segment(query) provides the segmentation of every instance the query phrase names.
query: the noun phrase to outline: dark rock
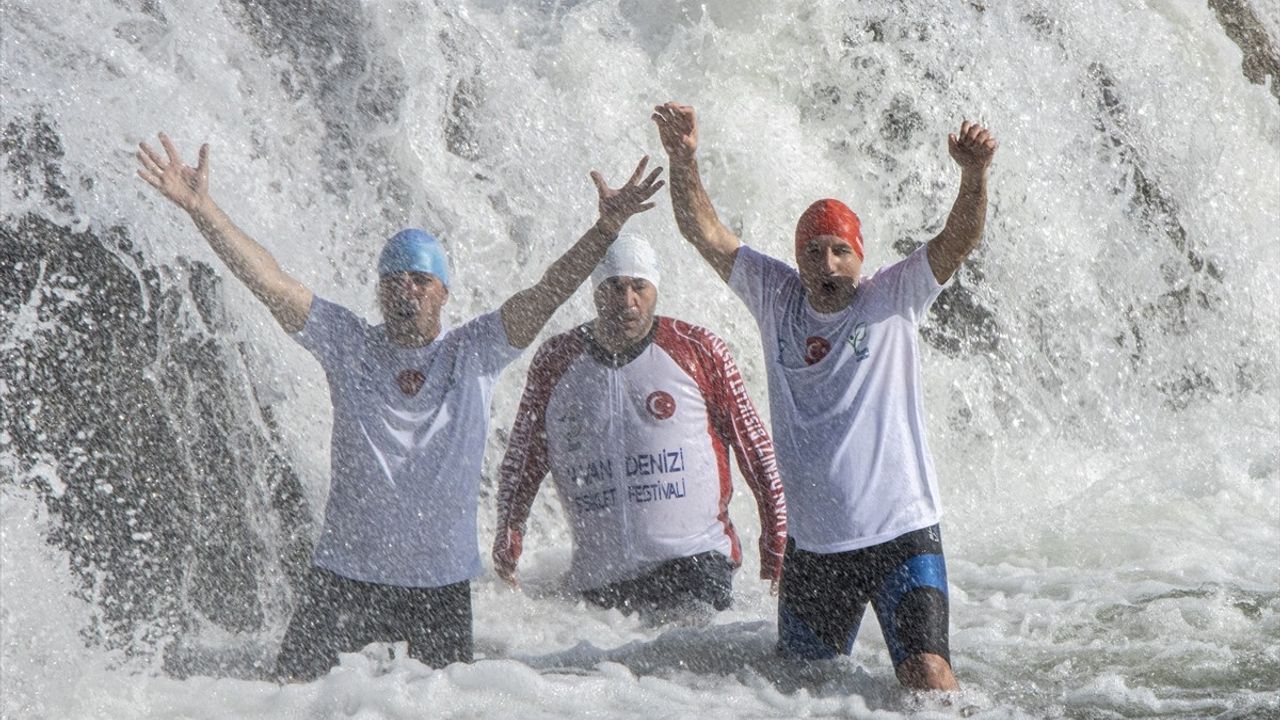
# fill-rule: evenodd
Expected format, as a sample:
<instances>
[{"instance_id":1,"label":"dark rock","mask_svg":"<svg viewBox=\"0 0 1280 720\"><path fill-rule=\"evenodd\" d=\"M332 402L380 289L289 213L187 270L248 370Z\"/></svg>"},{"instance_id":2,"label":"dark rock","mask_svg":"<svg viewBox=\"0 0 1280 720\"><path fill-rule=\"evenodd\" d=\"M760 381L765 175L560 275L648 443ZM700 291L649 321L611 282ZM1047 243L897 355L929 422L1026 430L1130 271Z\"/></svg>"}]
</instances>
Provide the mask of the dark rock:
<instances>
[{"instance_id":1,"label":"dark rock","mask_svg":"<svg viewBox=\"0 0 1280 720\"><path fill-rule=\"evenodd\" d=\"M135 248L125 227L78 232L38 214L0 218L0 430L22 476L37 463L54 467L58 480L27 479L42 493L56 522L48 540L66 551L85 597L98 606L98 623L86 639L134 654L156 653L169 639L193 636L212 625L228 633L255 633L269 628L262 599L300 575L310 555L310 516L271 413L256 400L241 350L228 338L235 325L223 308L221 282L212 267L191 261L174 268L153 265ZM26 124L16 121L4 131L9 162L21 168L29 190L55 205L67 197L58 162L62 153L55 130L39 116ZM199 671L194 665L174 672Z\"/></svg>"},{"instance_id":2,"label":"dark rock","mask_svg":"<svg viewBox=\"0 0 1280 720\"><path fill-rule=\"evenodd\" d=\"M1247 80L1255 84L1266 84L1267 78L1271 78L1270 89L1272 94L1280 101L1280 52L1277 48L1276 40L1269 37L1264 26L1257 18L1249 4L1243 0L1209 0L1208 4L1215 12L1220 24L1230 39L1238 45L1243 52L1242 71Z\"/></svg>"}]
</instances>

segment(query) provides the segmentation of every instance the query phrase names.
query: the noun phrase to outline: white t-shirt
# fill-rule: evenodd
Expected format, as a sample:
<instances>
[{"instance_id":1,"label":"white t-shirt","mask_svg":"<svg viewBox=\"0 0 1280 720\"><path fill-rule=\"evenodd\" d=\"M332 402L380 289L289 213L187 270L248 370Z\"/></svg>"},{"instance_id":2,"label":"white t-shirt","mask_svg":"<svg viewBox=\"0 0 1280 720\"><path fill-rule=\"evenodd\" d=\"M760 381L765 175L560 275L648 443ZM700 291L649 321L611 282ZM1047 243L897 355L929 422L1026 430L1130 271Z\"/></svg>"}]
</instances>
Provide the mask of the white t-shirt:
<instances>
[{"instance_id":1,"label":"white t-shirt","mask_svg":"<svg viewBox=\"0 0 1280 720\"><path fill-rule=\"evenodd\" d=\"M738 566L741 561L741 546L727 510L732 492L729 464L729 448L734 451L741 471L756 498L762 525L760 552L781 556L786 544L786 510L771 443L746 391L735 363L721 340L705 329L665 317L657 317L651 339L629 357L613 359L593 343L588 324L548 340L535 356L502 468L499 495L499 536L523 530L531 504L549 470L570 523L574 546L567 584L573 590L591 589L634 577L660 562L717 550Z\"/></svg>"},{"instance_id":2,"label":"white t-shirt","mask_svg":"<svg viewBox=\"0 0 1280 720\"><path fill-rule=\"evenodd\" d=\"M322 534L314 552L315 565L355 580L411 587L438 587L473 578L480 573L476 517L483 456L489 421L491 395L498 375L521 351L510 346L498 310L482 315L454 329L446 329L432 342L420 348L403 348L391 342L383 326L371 326L345 308L315 296L304 329L292 336L321 362L329 384L334 415L331 452L332 478Z\"/></svg>"},{"instance_id":3,"label":"white t-shirt","mask_svg":"<svg viewBox=\"0 0 1280 720\"><path fill-rule=\"evenodd\" d=\"M833 553L871 546L937 523L941 513L934 468L926 442L917 327L941 289L930 268L925 245L908 257L862 280L850 306L837 313L819 313L807 302L797 269L743 245L738 251L729 284L750 309L760 328L769 383L773 437L788 504L788 528L798 547L812 552Z\"/></svg>"}]
</instances>

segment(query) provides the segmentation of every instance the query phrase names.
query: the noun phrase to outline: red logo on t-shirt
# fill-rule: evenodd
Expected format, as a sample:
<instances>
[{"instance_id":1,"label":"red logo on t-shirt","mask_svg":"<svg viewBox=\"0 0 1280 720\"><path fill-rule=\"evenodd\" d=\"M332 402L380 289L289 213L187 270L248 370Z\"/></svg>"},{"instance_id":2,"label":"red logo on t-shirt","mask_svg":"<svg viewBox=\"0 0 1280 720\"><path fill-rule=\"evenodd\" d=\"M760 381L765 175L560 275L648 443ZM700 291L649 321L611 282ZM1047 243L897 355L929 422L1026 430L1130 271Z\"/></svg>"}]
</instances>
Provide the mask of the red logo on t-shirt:
<instances>
[{"instance_id":1,"label":"red logo on t-shirt","mask_svg":"<svg viewBox=\"0 0 1280 720\"><path fill-rule=\"evenodd\" d=\"M831 344L826 338L819 336L813 336L806 339L806 345L805 362L809 365L815 364L822 360L831 350Z\"/></svg>"},{"instance_id":2,"label":"red logo on t-shirt","mask_svg":"<svg viewBox=\"0 0 1280 720\"><path fill-rule=\"evenodd\" d=\"M425 382L425 375L421 372L415 369L409 369L401 372L397 375L396 380L400 390L407 396L411 397L417 394Z\"/></svg>"},{"instance_id":3,"label":"red logo on t-shirt","mask_svg":"<svg viewBox=\"0 0 1280 720\"><path fill-rule=\"evenodd\" d=\"M674 398L669 393L659 390L653 392L647 397L646 404L647 409L657 420L664 420L674 416L676 405Z\"/></svg>"}]
</instances>

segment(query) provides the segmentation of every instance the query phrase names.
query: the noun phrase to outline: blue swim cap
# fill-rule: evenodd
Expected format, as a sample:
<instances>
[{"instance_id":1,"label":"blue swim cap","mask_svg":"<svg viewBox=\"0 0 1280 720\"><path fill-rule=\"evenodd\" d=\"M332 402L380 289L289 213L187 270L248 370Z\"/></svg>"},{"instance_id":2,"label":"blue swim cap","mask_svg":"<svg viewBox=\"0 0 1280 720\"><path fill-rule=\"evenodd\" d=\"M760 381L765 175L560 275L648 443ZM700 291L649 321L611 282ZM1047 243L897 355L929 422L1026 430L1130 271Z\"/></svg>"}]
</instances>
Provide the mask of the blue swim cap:
<instances>
[{"instance_id":1,"label":"blue swim cap","mask_svg":"<svg viewBox=\"0 0 1280 720\"><path fill-rule=\"evenodd\" d=\"M380 255L378 263L378 272L380 277L404 271L427 273L436 276L445 287L449 288L449 275L447 258L439 241L432 235L422 230L410 228L400 231L387 241Z\"/></svg>"}]
</instances>

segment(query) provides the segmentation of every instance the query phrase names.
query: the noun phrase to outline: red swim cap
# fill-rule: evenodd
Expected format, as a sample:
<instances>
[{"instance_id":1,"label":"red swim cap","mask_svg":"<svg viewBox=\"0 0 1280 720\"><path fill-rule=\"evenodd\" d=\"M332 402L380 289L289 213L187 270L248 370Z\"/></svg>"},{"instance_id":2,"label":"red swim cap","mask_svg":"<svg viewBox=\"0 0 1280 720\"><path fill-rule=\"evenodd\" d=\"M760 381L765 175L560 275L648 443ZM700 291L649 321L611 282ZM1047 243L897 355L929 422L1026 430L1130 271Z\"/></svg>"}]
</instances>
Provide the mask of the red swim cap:
<instances>
[{"instance_id":1,"label":"red swim cap","mask_svg":"<svg viewBox=\"0 0 1280 720\"><path fill-rule=\"evenodd\" d=\"M817 236L830 235L842 239L851 247L860 259L864 259L862 236L859 217L843 203L834 199L822 199L811 204L801 217L797 225L795 235L795 250L799 253L807 241Z\"/></svg>"}]
</instances>

